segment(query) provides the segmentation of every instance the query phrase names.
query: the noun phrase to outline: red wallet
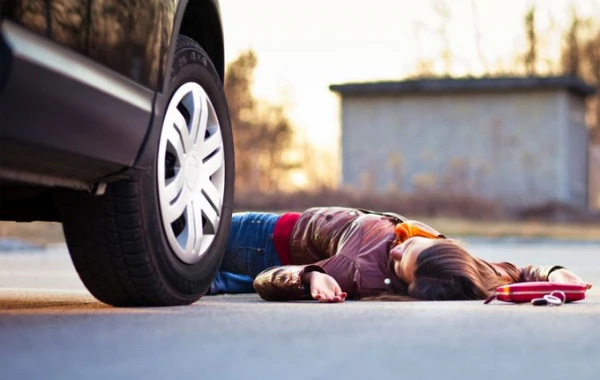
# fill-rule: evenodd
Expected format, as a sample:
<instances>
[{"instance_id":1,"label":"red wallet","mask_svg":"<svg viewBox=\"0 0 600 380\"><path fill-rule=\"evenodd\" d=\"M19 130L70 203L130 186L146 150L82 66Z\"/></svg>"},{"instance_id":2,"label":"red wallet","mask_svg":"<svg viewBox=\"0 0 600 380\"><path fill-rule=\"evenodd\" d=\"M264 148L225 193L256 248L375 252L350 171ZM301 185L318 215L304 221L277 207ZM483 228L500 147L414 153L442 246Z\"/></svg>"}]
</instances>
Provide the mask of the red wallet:
<instances>
[{"instance_id":1,"label":"red wallet","mask_svg":"<svg viewBox=\"0 0 600 380\"><path fill-rule=\"evenodd\" d=\"M500 286L496 288L495 292L483 303L488 304L495 299L506 302L519 303L531 302L534 299L541 298L554 292L562 292L566 297L565 302L571 302L585 299L586 285L565 284L550 282L523 282Z\"/></svg>"}]
</instances>

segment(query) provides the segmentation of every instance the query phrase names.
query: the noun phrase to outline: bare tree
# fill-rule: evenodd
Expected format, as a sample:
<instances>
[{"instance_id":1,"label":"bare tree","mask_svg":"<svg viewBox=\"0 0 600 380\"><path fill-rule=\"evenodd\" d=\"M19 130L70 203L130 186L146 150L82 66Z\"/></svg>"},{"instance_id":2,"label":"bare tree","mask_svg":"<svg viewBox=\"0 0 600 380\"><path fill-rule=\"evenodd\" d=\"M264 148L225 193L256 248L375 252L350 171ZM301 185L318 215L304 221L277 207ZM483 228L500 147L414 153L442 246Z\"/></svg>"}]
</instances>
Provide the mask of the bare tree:
<instances>
[{"instance_id":1,"label":"bare tree","mask_svg":"<svg viewBox=\"0 0 600 380\"><path fill-rule=\"evenodd\" d=\"M453 59L448 32L448 27L450 20L450 9L445 0L431 0L432 7L434 11L439 17L439 24L435 27L430 27L419 21L415 22L413 27L417 44L417 60L414 74L409 75L408 79L413 79L443 77L448 77L452 76L453 68ZM432 59L423 57L421 47L421 35L423 32L430 33L440 40L441 46L439 56ZM436 63L441 61L443 67L441 71L436 69Z\"/></svg>"},{"instance_id":2,"label":"bare tree","mask_svg":"<svg viewBox=\"0 0 600 380\"><path fill-rule=\"evenodd\" d=\"M285 154L292 147L294 134L293 126L286 114L283 106L271 104L255 98L252 92L254 80L254 73L257 63L256 54L251 50L247 50L239 55L227 68L225 86L234 134L234 140L236 155L236 190L241 191L275 191L280 189L282 185L287 179L288 174L291 169L298 167L299 163Z\"/></svg>"},{"instance_id":3,"label":"bare tree","mask_svg":"<svg viewBox=\"0 0 600 380\"><path fill-rule=\"evenodd\" d=\"M565 37L565 45L562 56L564 72L569 75L578 76L580 71L580 52L579 47L580 29L581 21L578 17L575 8L571 7L572 17L570 27Z\"/></svg>"},{"instance_id":4,"label":"bare tree","mask_svg":"<svg viewBox=\"0 0 600 380\"><path fill-rule=\"evenodd\" d=\"M536 68L537 62L537 50L538 42L536 34L535 17L535 8L533 5L527 12L524 19L525 23L526 36L527 42L527 50L524 59L525 67L527 75L534 76L537 72Z\"/></svg>"},{"instance_id":5,"label":"bare tree","mask_svg":"<svg viewBox=\"0 0 600 380\"><path fill-rule=\"evenodd\" d=\"M591 129L591 139L600 145L600 27L597 27L595 34L588 40L583 43L582 52L587 64L588 73L587 78L589 83L595 86L596 90L595 96L589 100L588 105L589 106L588 111L590 115Z\"/></svg>"},{"instance_id":6,"label":"bare tree","mask_svg":"<svg viewBox=\"0 0 600 380\"><path fill-rule=\"evenodd\" d=\"M425 58L423 55L421 39L421 35L423 30L427 31L427 27L423 25L422 21L418 21L414 23L413 22L413 26L417 49L417 58L415 74L409 77L413 79L435 77L436 75L434 69L434 62L430 59Z\"/></svg>"},{"instance_id":7,"label":"bare tree","mask_svg":"<svg viewBox=\"0 0 600 380\"><path fill-rule=\"evenodd\" d=\"M435 0L433 3L434 12L440 17L440 22L437 33L442 43L442 49L440 53L444 66L444 74L449 77L452 73L452 63L453 58L450 44L450 40L448 30L451 15L449 7L445 0Z\"/></svg>"},{"instance_id":8,"label":"bare tree","mask_svg":"<svg viewBox=\"0 0 600 380\"><path fill-rule=\"evenodd\" d=\"M574 7L572 9L572 20L569 28L564 35L564 43L561 54L561 60L562 74L577 76L596 88L596 94L588 99L587 108L591 140L600 143L600 25L595 17L590 17L586 19L578 17Z\"/></svg>"},{"instance_id":9,"label":"bare tree","mask_svg":"<svg viewBox=\"0 0 600 380\"><path fill-rule=\"evenodd\" d=\"M471 0L471 7L473 15L474 31L475 41L477 52L478 59L483 67L484 75L488 76L489 72L489 66L487 60L483 51L482 42L482 37L480 29L479 22L478 12L475 0Z\"/></svg>"}]
</instances>

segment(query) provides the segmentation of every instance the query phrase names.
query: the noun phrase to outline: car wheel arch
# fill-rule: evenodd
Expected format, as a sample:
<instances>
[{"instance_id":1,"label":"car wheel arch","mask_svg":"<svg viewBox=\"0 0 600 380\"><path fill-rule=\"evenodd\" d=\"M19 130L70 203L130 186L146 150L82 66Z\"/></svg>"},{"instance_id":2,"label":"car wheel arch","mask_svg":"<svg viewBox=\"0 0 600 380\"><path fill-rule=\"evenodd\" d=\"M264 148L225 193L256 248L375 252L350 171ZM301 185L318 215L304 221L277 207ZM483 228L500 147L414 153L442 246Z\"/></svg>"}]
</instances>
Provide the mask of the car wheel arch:
<instances>
[{"instance_id":1,"label":"car wheel arch","mask_svg":"<svg viewBox=\"0 0 600 380\"><path fill-rule=\"evenodd\" d=\"M224 41L220 15L220 11L213 1L201 0L180 0L171 37L170 46L171 46L166 67L172 67L172 61L177 39L180 34L188 36L197 42L206 52L209 56L223 84L224 80L225 70ZM170 81L170 75L164 75L163 90L168 88Z\"/></svg>"}]
</instances>

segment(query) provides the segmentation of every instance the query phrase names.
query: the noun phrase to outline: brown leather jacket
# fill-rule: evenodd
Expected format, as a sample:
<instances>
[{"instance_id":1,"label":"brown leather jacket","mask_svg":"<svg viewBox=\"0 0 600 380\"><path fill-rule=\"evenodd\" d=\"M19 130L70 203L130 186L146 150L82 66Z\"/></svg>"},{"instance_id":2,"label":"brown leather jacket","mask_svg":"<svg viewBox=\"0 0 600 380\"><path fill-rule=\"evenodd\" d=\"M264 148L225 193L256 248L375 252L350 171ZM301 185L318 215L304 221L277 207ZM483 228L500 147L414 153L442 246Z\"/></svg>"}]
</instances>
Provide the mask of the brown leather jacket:
<instances>
[{"instance_id":1,"label":"brown leather jacket","mask_svg":"<svg viewBox=\"0 0 600 380\"><path fill-rule=\"evenodd\" d=\"M254 281L254 286L257 292L263 299L275 301L312 299L301 281L302 275L309 271L317 271L329 274L337 281L342 290L347 293L349 299L378 295L388 290L384 280L389 277L389 254L395 239L394 227L397 221L391 216L367 213L354 209L335 207L309 209L302 213L292 231L290 242L290 250L292 265L270 268L260 273ZM528 266L520 269L509 263L491 264L500 277L508 282L547 281L548 274L553 267ZM441 234L422 223L441 238Z\"/></svg>"}]
</instances>

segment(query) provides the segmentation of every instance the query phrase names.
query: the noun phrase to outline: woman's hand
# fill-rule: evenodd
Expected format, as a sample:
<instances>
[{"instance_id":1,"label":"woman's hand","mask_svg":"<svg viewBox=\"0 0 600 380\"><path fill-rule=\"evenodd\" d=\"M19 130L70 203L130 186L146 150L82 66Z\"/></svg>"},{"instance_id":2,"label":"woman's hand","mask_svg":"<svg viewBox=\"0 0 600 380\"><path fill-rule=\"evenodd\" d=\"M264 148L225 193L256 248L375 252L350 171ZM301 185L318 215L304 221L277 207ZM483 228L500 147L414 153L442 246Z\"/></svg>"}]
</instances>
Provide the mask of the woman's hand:
<instances>
[{"instance_id":1,"label":"woman's hand","mask_svg":"<svg viewBox=\"0 0 600 380\"><path fill-rule=\"evenodd\" d=\"M565 284L571 284L587 286L585 287L589 290L593 285L585 283L582 279L572 272L566 269L559 269L552 271L548 277L548 282L553 282Z\"/></svg>"},{"instance_id":2,"label":"woman's hand","mask_svg":"<svg viewBox=\"0 0 600 380\"><path fill-rule=\"evenodd\" d=\"M302 280L306 284L310 284L311 297L321 302L325 302L332 303L343 302L347 296L347 293L343 292L334 278L326 274L318 272L310 272L303 275Z\"/></svg>"}]
</instances>

